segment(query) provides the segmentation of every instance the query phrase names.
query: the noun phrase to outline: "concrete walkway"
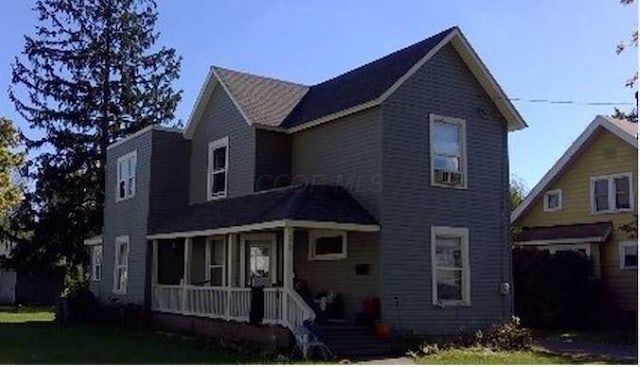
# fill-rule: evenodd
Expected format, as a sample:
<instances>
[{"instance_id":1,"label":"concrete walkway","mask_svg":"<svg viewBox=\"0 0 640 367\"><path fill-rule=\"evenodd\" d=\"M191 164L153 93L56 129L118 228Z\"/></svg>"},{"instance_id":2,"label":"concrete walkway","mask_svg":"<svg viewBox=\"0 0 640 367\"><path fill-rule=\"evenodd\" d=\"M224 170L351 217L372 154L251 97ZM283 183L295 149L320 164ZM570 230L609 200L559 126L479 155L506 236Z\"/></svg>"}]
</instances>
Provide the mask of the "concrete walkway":
<instances>
[{"instance_id":1,"label":"concrete walkway","mask_svg":"<svg viewBox=\"0 0 640 367\"><path fill-rule=\"evenodd\" d=\"M569 354L573 357L579 358L593 356L598 356L624 363L637 364L638 356L638 348L637 344L633 345L597 343L574 340L569 338L545 338L537 341L536 344L540 347L551 352L559 354Z\"/></svg>"}]
</instances>

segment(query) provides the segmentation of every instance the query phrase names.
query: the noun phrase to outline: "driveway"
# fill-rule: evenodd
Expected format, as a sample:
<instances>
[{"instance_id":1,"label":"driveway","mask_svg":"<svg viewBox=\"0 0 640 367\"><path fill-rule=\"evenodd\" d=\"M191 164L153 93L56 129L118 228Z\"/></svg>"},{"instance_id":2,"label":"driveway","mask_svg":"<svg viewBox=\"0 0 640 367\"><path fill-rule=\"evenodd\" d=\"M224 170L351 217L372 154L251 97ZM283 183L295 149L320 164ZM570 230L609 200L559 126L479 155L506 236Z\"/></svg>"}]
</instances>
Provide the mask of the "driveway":
<instances>
[{"instance_id":1,"label":"driveway","mask_svg":"<svg viewBox=\"0 0 640 367\"><path fill-rule=\"evenodd\" d=\"M575 358L581 359L583 358L588 359L589 357L600 356L621 363L637 364L638 356L638 348L637 344L613 344L590 342L572 339L573 338L551 337L536 340L536 345L553 353L564 354L569 354Z\"/></svg>"}]
</instances>

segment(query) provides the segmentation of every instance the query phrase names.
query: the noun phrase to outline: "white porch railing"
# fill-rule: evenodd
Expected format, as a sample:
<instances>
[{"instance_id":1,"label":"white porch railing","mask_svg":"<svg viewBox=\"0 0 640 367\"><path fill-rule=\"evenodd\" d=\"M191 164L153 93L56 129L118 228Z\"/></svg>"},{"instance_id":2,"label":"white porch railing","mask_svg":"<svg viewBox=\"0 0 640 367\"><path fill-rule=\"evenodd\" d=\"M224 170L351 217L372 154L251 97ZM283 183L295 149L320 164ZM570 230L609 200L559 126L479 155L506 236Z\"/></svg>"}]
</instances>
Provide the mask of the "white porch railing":
<instances>
[{"instance_id":1,"label":"white porch railing","mask_svg":"<svg viewBox=\"0 0 640 367\"><path fill-rule=\"evenodd\" d=\"M241 321L248 321L251 308L251 288L212 287L206 286L154 285L152 291L152 310L164 312ZM264 288L264 312L263 323L284 325L292 330L301 326L304 320L315 318L315 314L296 292L291 290L285 292L283 288ZM283 305L282 298L284 294L287 298L286 315L283 315Z\"/></svg>"}]
</instances>

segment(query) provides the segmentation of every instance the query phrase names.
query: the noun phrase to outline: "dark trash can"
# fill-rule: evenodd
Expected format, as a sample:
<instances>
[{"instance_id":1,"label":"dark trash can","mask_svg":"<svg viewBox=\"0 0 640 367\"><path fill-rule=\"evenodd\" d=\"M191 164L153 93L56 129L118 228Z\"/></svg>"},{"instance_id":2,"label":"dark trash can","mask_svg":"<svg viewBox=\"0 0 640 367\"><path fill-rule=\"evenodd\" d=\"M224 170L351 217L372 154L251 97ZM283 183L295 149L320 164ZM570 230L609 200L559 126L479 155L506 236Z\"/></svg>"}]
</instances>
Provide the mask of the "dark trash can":
<instances>
[{"instance_id":1,"label":"dark trash can","mask_svg":"<svg viewBox=\"0 0 640 367\"><path fill-rule=\"evenodd\" d=\"M251 288L251 305L249 317L249 322L252 324L261 324L264 317L264 287L260 286L256 286Z\"/></svg>"}]
</instances>

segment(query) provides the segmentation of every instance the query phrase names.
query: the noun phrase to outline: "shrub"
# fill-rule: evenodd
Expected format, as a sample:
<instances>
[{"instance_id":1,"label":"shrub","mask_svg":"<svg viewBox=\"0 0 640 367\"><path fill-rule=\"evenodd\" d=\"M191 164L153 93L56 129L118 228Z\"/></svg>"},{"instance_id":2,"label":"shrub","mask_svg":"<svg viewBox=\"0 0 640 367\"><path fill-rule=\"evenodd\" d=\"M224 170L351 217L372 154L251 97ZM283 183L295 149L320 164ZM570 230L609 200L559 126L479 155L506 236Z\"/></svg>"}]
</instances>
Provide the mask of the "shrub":
<instances>
[{"instance_id":1,"label":"shrub","mask_svg":"<svg viewBox=\"0 0 640 367\"><path fill-rule=\"evenodd\" d=\"M580 253L574 252L558 252L552 255L547 250L523 249L513 249L514 300L515 314L521 317L523 326L539 329L580 329L593 328L606 323L601 316L609 314L604 310L614 306L605 304L614 299L605 295L605 290L600 281L594 277L592 263L587 257Z\"/></svg>"},{"instance_id":2,"label":"shrub","mask_svg":"<svg viewBox=\"0 0 640 367\"><path fill-rule=\"evenodd\" d=\"M491 326L483 331L478 331L475 335L474 343L478 346L485 347L495 351L504 350L521 350L529 348L533 341L533 336L530 330L521 327L519 318L514 316L511 320L499 323Z\"/></svg>"}]
</instances>

